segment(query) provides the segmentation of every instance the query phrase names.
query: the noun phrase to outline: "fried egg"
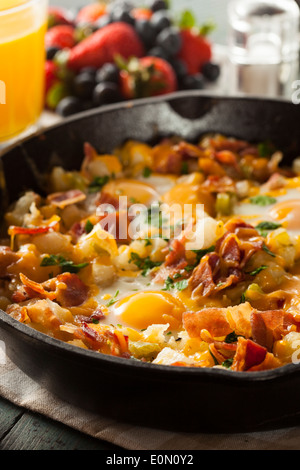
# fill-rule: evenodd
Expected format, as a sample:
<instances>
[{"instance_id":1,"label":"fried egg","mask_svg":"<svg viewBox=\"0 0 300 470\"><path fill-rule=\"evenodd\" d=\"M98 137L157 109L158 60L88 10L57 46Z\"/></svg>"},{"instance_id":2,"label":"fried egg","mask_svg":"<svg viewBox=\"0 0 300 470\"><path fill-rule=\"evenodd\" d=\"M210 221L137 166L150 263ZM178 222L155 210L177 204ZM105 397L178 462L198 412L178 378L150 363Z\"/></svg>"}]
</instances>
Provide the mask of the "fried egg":
<instances>
[{"instance_id":1,"label":"fried egg","mask_svg":"<svg viewBox=\"0 0 300 470\"><path fill-rule=\"evenodd\" d=\"M163 290L163 286L158 287L148 276L139 275L135 277L120 277L109 287L102 289L98 297L98 303L107 306L107 314L103 322L107 324L115 325L121 325L125 327L130 327L139 331L145 329L149 326L155 324L164 324L169 326L173 330L180 330L182 315L185 309L184 304L172 293Z\"/></svg>"},{"instance_id":2,"label":"fried egg","mask_svg":"<svg viewBox=\"0 0 300 470\"><path fill-rule=\"evenodd\" d=\"M259 192L252 198L241 201L237 203L234 209L234 215L241 217L244 220L255 227L257 225L263 221L273 222L279 224L292 236L298 236L300 229L300 193L299 189L293 188L285 188L287 189L267 193Z\"/></svg>"}]
</instances>

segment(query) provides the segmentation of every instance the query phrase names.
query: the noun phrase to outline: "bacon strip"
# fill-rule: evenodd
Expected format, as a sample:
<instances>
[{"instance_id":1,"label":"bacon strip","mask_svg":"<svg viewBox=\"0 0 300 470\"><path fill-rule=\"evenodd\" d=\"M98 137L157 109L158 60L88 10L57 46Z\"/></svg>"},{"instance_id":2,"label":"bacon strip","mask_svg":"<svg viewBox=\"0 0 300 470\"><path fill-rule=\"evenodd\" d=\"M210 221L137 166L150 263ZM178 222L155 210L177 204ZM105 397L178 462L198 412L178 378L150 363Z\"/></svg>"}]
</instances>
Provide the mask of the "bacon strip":
<instances>
[{"instance_id":1,"label":"bacon strip","mask_svg":"<svg viewBox=\"0 0 300 470\"><path fill-rule=\"evenodd\" d=\"M61 209L62 209L69 205L75 204L82 201L86 199L86 195L81 191L77 189L73 189L65 192L59 192L51 194L47 197L47 202Z\"/></svg>"},{"instance_id":2,"label":"bacon strip","mask_svg":"<svg viewBox=\"0 0 300 470\"><path fill-rule=\"evenodd\" d=\"M231 369L235 371L246 371L255 366L261 364L264 360L267 354L267 349L251 340L240 337L239 336L238 340L236 353L234 357L233 363Z\"/></svg>"},{"instance_id":3,"label":"bacon strip","mask_svg":"<svg viewBox=\"0 0 300 470\"><path fill-rule=\"evenodd\" d=\"M174 239L171 244L168 248L168 253L165 258L165 262L161 266L158 272L155 277L155 282L163 282L169 277L173 279L176 274L180 273L183 277L187 277L188 273L184 270L188 264L185 255L185 247L182 241L178 239Z\"/></svg>"},{"instance_id":4,"label":"bacon strip","mask_svg":"<svg viewBox=\"0 0 300 470\"><path fill-rule=\"evenodd\" d=\"M254 341L271 351L273 346L274 341L279 340L290 331L290 327L293 325L300 332L300 325L291 314L283 310L277 310L261 311L253 310L251 317L252 336Z\"/></svg>"},{"instance_id":5,"label":"bacon strip","mask_svg":"<svg viewBox=\"0 0 300 470\"><path fill-rule=\"evenodd\" d=\"M17 290L13 297L15 301L23 301L32 298L38 298L55 300L63 307L68 307L77 306L82 304L87 300L89 289L80 279L75 273L70 273L66 272L43 283L38 283L27 278L24 274L20 273L20 277L24 291L21 287L21 295Z\"/></svg>"},{"instance_id":6,"label":"bacon strip","mask_svg":"<svg viewBox=\"0 0 300 470\"><path fill-rule=\"evenodd\" d=\"M230 326L226 316L226 308L205 308L196 312L185 312L183 315L183 325L188 334L192 338L200 338L202 330L208 330L210 334L214 337L219 337L226 336L233 331L232 327Z\"/></svg>"}]
</instances>

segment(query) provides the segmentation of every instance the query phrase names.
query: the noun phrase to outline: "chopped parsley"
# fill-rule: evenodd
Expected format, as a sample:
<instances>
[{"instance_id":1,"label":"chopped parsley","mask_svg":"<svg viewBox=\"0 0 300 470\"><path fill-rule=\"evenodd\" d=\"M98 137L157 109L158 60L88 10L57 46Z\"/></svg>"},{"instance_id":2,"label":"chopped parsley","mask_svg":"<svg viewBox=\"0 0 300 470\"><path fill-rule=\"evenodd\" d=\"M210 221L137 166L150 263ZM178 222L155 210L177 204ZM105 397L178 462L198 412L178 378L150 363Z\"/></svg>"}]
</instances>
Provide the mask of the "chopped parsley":
<instances>
[{"instance_id":1,"label":"chopped parsley","mask_svg":"<svg viewBox=\"0 0 300 470\"><path fill-rule=\"evenodd\" d=\"M177 290L181 291L187 288L188 284L188 280L186 279L185 279L175 282L169 275L165 281L165 282L163 290L166 291L168 291L174 288Z\"/></svg>"},{"instance_id":2,"label":"chopped parsley","mask_svg":"<svg viewBox=\"0 0 300 470\"><path fill-rule=\"evenodd\" d=\"M266 195L256 195L258 196L251 197L250 200L251 204L253 204L261 206L267 206L273 204L274 204L277 202L276 198Z\"/></svg>"},{"instance_id":3,"label":"chopped parsley","mask_svg":"<svg viewBox=\"0 0 300 470\"><path fill-rule=\"evenodd\" d=\"M233 358L230 358L226 359L224 362L223 360L222 366L228 369L231 368L231 367L233 363Z\"/></svg>"},{"instance_id":4,"label":"chopped parsley","mask_svg":"<svg viewBox=\"0 0 300 470\"><path fill-rule=\"evenodd\" d=\"M107 306L109 307L110 306L117 302L117 296L119 295L119 291L118 289L114 296L110 299L106 305Z\"/></svg>"},{"instance_id":5,"label":"chopped parsley","mask_svg":"<svg viewBox=\"0 0 300 470\"><path fill-rule=\"evenodd\" d=\"M151 168L147 167L146 166L143 170L143 174L142 172L144 178L149 178L151 176L152 172Z\"/></svg>"},{"instance_id":6,"label":"chopped parsley","mask_svg":"<svg viewBox=\"0 0 300 470\"><path fill-rule=\"evenodd\" d=\"M276 229L281 227L281 225L282 224L269 221L264 221L260 223L255 227L261 236L265 237L267 236L269 231L276 230Z\"/></svg>"},{"instance_id":7,"label":"chopped parsley","mask_svg":"<svg viewBox=\"0 0 300 470\"><path fill-rule=\"evenodd\" d=\"M268 266L263 265L254 270L246 274L252 275L250 276L254 276L258 274L262 271L268 268Z\"/></svg>"},{"instance_id":8,"label":"chopped parsley","mask_svg":"<svg viewBox=\"0 0 300 470\"><path fill-rule=\"evenodd\" d=\"M268 247L264 244L262 247L263 250L268 254L273 257L277 257L276 256L273 252L270 251Z\"/></svg>"},{"instance_id":9,"label":"chopped parsley","mask_svg":"<svg viewBox=\"0 0 300 470\"><path fill-rule=\"evenodd\" d=\"M163 263L161 262L155 262L151 260L149 256L145 258L141 258L137 253L133 252L130 254L130 258L129 262L131 263L133 262L141 271L142 269L142 274L143 276L147 276L149 274L150 270L161 265Z\"/></svg>"},{"instance_id":10,"label":"chopped parsley","mask_svg":"<svg viewBox=\"0 0 300 470\"><path fill-rule=\"evenodd\" d=\"M237 335L234 331L230 333L226 336L224 341L228 344L237 342L238 338L238 336L239 336L241 335Z\"/></svg>"},{"instance_id":11,"label":"chopped parsley","mask_svg":"<svg viewBox=\"0 0 300 470\"><path fill-rule=\"evenodd\" d=\"M93 181L90 183L89 188L89 192L91 193L100 191L103 187L105 185L109 182L110 177L107 175L103 176L101 176L95 177Z\"/></svg>"},{"instance_id":12,"label":"chopped parsley","mask_svg":"<svg viewBox=\"0 0 300 470\"><path fill-rule=\"evenodd\" d=\"M90 233L93 230L94 226L90 220L87 220L85 226L85 231L86 233Z\"/></svg>"},{"instance_id":13,"label":"chopped parsley","mask_svg":"<svg viewBox=\"0 0 300 470\"><path fill-rule=\"evenodd\" d=\"M74 264L74 262L70 260L66 260L63 256L59 255L55 255L51 254L53 255L45 256L43 259L40 265L41 266L43 267L48 266L57 266L61 267L62 272L78 273L79 271L80 270L87 266L90 263L86 263Z\"/></svg>"},{"instance_id":14,"label":"chopped parsley","mask_svg":"<svg viewBox=\"0 0 300 470\"><path fill-rule=\"evenodd\" d=\"M193 250L192 250L196 255L196 265L199 264L200 260L207 254L213 252L215 250L215 246L211 246L211 247L205 249Z\"/></svg>"},{"instance_id":15,"label":"chopped parsley","mask_svg":"<svg viewBox=\"0 0 300 470\"><path fill-rule=\"evenodd\" d=\"M188 174L189 173L189 169L188 164L186 161L183 161L181 165L181 174L184 175Z\"/></svg>"},{"instance_id":16,"label":"chopped parsley","mask_svg":"<svg viewBox=\"0 0 300 470\"><path fill-rule=\"evenodd\" d=\"M274 152L274 148L272 144L269 142L261 142L263 143L259 143L257 149L258 147L258 152L260 157L268 157Z\"/></svg>"}]
</instances>

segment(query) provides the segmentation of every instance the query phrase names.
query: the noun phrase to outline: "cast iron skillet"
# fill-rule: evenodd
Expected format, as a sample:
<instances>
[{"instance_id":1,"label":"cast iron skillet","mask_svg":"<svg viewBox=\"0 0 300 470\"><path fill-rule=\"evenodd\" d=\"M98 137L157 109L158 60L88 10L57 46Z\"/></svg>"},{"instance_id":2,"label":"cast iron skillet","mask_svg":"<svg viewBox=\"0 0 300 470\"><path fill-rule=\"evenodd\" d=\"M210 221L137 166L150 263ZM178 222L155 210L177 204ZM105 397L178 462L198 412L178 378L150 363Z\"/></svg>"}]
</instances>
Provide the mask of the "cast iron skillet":
<instances>
[{"instance_id":1,"label":"cast iron skillet","mask_svg":"<svg viewBox=\"0 0 300 470\"><path fill-rule=\"evenodd\" d=\"M196 432L240 432L274 428L298 423L300 411L300 366L291 364L275 370L251 373L232 372L219 369L204 369L151 365L132 360L109 357L68 345L29 328L0 311L0 337L5 343L8 356L27 375L67 402L115 419L151 427ZM128 138L154 142L161 136L176 134L193 141L205 132L217 132L256 142L270 140L285 152L287 165L300 153L300 134L299 130L300 108L288 102L248 98L209 96L200 92L185 92L166 97L125 103L83 113L27 140L8 151L2 158L2 166L5 182L2 192L3 205L15 200L24 190L30 188L43 193L44 176L53 165L61 164L67 169L79 168L83 155L83 142L88 141L101 152L109 152Z\"/></svg>"}]
</instances>

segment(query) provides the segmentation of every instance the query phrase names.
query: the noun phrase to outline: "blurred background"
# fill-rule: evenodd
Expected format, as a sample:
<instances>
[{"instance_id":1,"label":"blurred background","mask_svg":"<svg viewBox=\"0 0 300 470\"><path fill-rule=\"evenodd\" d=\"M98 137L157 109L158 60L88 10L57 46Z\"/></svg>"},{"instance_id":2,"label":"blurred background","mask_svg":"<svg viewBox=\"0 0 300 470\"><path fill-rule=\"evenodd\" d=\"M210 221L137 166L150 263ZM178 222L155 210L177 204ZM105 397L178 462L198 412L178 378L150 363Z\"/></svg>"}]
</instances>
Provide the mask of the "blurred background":
<instances>
[{"instance_id":1,"label":"blurred background","mask_svg":"<svg viewBox=\"0 0 300 470\"><path fill-rule=\"evenodd\" d=\"M227 6L230 0L171 0L170 3L171 7L174 12L181 12L187 9L192 10L200 23L209 20L213 20L217 27L211 36L212 40L219 44L226 45L227 27ZM89 0L50 0L50 5L66 7L72 9L77 9L86 4L91 3ZM136 1L135 3L140 4L144 2Z\"/></svg>"}]
</instances>

